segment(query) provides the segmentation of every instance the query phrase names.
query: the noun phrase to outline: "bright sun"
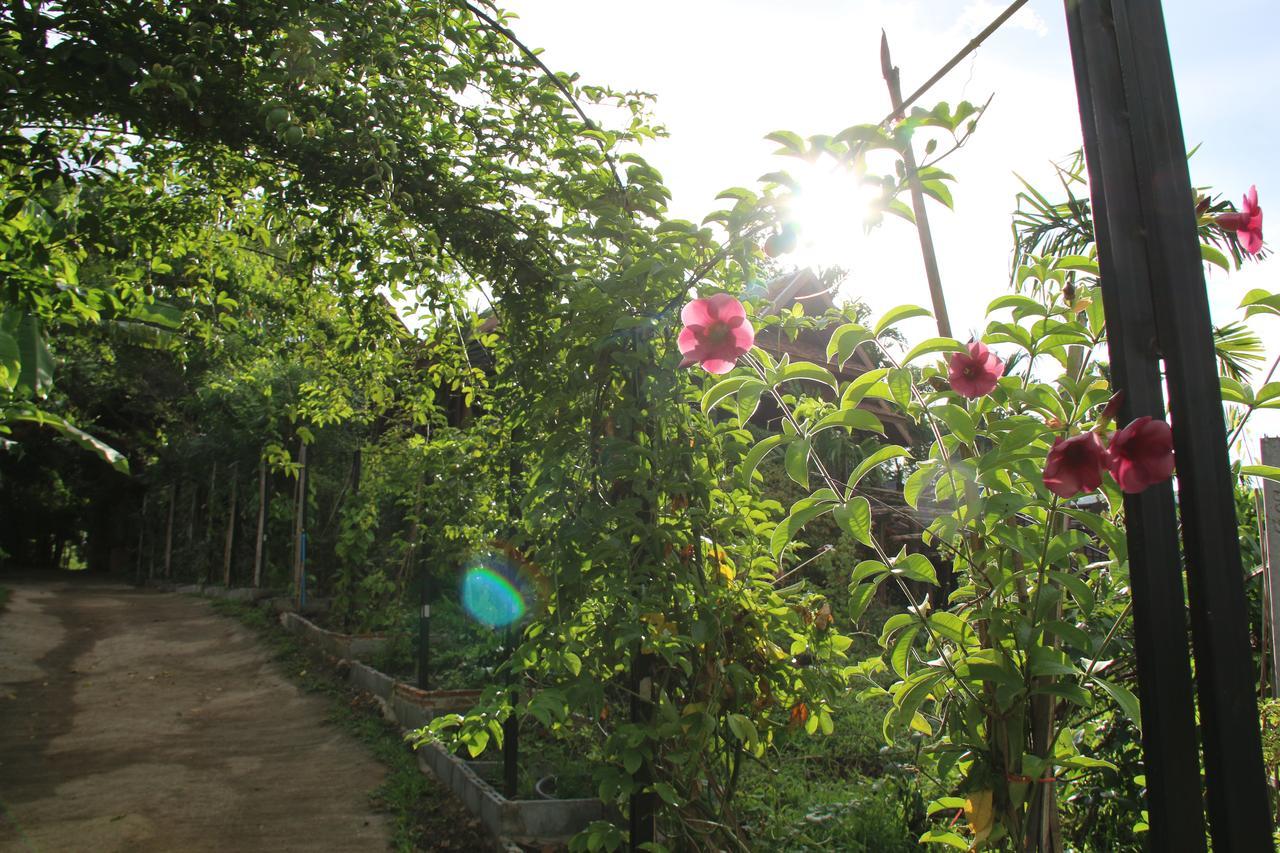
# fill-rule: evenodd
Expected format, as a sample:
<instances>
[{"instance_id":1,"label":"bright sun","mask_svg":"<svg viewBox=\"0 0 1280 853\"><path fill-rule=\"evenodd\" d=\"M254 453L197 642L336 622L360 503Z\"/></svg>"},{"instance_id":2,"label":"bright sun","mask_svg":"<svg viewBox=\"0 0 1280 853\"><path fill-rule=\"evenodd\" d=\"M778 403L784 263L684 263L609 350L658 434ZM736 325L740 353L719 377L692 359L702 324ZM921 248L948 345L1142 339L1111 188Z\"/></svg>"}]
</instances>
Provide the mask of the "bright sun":
<instances>
[{"instance_id":1,"label":"bright sun","mask_svg":"<svg viewBox=\"0 0 1280 853\"><path fill-rule=\"evenodd\" d=\"M787 171L796 182L797 189L789 205L790 220L799 226L797 249L790 259L799 266L825 267L840 266L849 269L854 266L864 235L865 221L874 203L881 195L881 188L874 184L865 184L849 170L823 157L814 163L803 161L788 165Z\"/></svg>"}]
</instances>

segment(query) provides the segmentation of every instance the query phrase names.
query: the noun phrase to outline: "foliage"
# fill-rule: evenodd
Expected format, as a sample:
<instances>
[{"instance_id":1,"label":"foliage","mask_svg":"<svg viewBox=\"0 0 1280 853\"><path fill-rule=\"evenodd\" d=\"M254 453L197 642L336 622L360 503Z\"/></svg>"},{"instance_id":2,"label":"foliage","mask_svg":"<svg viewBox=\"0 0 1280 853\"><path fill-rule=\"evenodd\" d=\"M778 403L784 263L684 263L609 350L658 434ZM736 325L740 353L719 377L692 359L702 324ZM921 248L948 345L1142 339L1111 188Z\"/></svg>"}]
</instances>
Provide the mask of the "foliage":
<instances>
[{"instance_id":1,"label":"foliage","mask_svg":"<svg viewBox=\"0 0 1280 853\"><path fill-rule=\"evenodd\" d=\"M1080 157L1060 169L1061 201L1027 185L1014 218L1013 291L992 301L983 340L1002 352L1008 371L990 394L967 399L951 390L946 361L967 343L942 336L908 346L898 324L930 312L904 305L873 321L857 303L814 318L748 297L747 312L757 331L828 333L827 365L867 351L874 367L853 377L757 347L725 378L679 371L676 318L690 297L758 293L795 235L787 211L797 186L786 170L726 191L700 224L668 217L668 189L638 147L659 134L644 94L615 92L545 68L490 7L461 2L102 4L68 0L0 10L5 102L0 105L0 418L7 474L55 454L26 424L48 426L132 475L94 484L108 499L88 538L101 555L136 547L138 571L176 544L176 575L214 579L225 528L240 579L254 545L227 499L237 483L241 514L264 509L266 583L301 594L291 568L305 546L307 594L332 596L332 619L349 631L391 630L403 666L419 599L441 600L475 551L501 552L522 581L528 619L512 627L515 649L493 632L439 667L464 682L496 666L477 709L437 719L423 734L481 753L498 745L512 714L561 743L590 734L597 795L622 810L650 803L672 848L819 847L837 837L888 850L908 832L951 846L1029 847L1065 832L1123 846L1131 837L1096 829L1139 803L1130 724L1137 725L1126 548L1118 489L1066 503L1046 490L1041 475L1053 439L1096 427L1110 393L1098 264ZM923 149L917 173L925 194L950 209L954 177L939 165L970 142L985 108L966 103L914 108L904 119L808 137L771 133L782 155L849 170L875 193L868 229L891 215L914 224L905 155ZM1217 330L1224 393L1238 433L1251 412L1280 406L1280 382L1251 383L1262 340L1243 323ZM860 754L866 718L848 712L853 702L884 710L878 736L893 744L886 758L838 781L808 774L791 761L809 736ZM877 538L873 521L890 483L933 519L919 540L897 550ZM1228 203L1208 199L1199 213L1205 262L1228 268L1247 259L1214 218ZM63 519L83 505L82 478L62 469L48 479L49 505ZM599 823L574 842L587 850L624 844L622 824ZM884 407L913 424L911 447L886 440ZM1250 292L1243 319L1280 312L1280 295ZM448 605L439 617L471 641L481 632ZM787 788L759 783L761 763L783 763ZM766 408L781 418L764 431L751 419ZM858 647L859 631L879 641L874 656ZM895 611L871 621L873 600ZM249 479L261 471L265 506Z\"/></svg>"}]
</instances>

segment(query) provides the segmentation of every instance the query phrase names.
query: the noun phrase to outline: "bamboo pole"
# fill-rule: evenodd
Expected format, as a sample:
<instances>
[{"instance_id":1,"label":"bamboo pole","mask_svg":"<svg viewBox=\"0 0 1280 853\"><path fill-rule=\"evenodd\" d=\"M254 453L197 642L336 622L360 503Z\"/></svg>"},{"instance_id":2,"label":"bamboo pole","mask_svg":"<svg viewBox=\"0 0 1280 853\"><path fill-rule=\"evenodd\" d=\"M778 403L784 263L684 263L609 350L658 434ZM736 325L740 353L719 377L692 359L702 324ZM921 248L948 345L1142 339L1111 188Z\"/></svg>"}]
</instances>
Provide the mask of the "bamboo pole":
<instances>
[{"instance_id":1,"label":"bamboo pole","mask_svg":"<svg viewBox=\"0 0 1280 853\"><path fill-rule=\"evenodd\" d=\"M925 204L925 198L912 145L909 140L902 152L925 270L936 322L939 334L944 337L952 337L952 333ZM886 34L882 30L881 51L882 72L888 89L895 118L904 119L904 106L901 92L899 70L892 63Z\"/></svg>"}]
</instances>

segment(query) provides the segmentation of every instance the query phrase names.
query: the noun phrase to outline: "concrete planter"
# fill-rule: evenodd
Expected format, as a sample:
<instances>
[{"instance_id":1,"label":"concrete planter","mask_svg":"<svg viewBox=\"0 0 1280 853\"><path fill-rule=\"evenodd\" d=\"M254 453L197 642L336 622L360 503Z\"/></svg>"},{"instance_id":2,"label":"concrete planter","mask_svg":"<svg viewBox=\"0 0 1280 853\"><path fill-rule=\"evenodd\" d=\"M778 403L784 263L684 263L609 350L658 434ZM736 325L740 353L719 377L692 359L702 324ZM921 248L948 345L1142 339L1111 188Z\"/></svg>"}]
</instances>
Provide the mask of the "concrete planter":
<instances>
[{"instance_id":1,"label":"concrete planter","mask_svg":"<svg viewBox=\"0 0 1280 853\"><path fill-rule=\"evenodd\" d=\"M300 614L292 612L281 613L281 623L289 631L299 636L305 641L328 654L339 659L350 660L366 659L378 653L386 643L386 638L382 635L373 634L359 635L342 634L322 629Z\"/></svg>"},{"instance_id":2,"label":"concrete planter","mask_svg":"<svg viewBox=\"0 0 1280 853\"><path fill-rule=\"evenodd\" d=\"M419 767L434 773L441 782L453 791L495 836L533 845L563 842L582 830L593 821L607 819L610 811L597 799L572 799L508 800L477 774L467 761L450 754L438 744L425 744L418 749Z\"/></svg>"},{"instance_id":3,"label":"concrete planter","mask_svg":"<svg viewBox=\"0 0 1280 853\"><path fill-rule=\"evenodd\" d=\"M348 674L348 683L352 688L370 693L389 703L395 686L395 679L359 661L352 661Z\"/></svg>"},{"instance_id":4,"label":"concrete planter","mask_svg":"<svg viewBox=\"0 0 1280 853\"><path fill-rule=\"evenodd\" d=\"M421 728L436 716L449 713L464 713L474 707L480 696L480 690L458 690L424 691L401 682L396 682L390 700L391 710L402 727L409 730Z\"/></svg>"},{"instance_id":5,"label":"concrete planter","mask_svg":"<svg viewBox=\"0 0 1280 853\"><path fill-rule=\"evenodd\" d=\"M438 744L425 744L416 750L419 769L433 774L466 804L499 841L499 850L504 840L536 845L557 844L568 840L596 820L608 819L613 813L597 799L555 799L507 800L480 773L499 770L496 762L471 762L451 754ZM334 657L348 661L347 684L380 698L385 714L404 730L422 729L433 717L449 713L464 713L477 704L481 690L452 690L424 691L384 674L359 660L382 647L383 637L338 634L321 628L295 612L281 613L281 625L308 643Z\"/></svg>"}]
</instances>

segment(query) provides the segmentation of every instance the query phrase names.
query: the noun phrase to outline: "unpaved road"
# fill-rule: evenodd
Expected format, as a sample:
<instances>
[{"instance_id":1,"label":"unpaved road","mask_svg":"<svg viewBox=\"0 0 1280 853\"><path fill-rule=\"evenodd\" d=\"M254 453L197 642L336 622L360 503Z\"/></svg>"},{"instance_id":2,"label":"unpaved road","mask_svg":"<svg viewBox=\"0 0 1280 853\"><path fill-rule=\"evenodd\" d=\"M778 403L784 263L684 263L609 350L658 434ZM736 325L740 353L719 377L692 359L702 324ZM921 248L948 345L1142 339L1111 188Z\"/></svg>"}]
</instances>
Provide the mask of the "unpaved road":
<instances>
[{"instance_id":1,"label":"unpaved road","mask_svg":"<svg viewBox=\"0 0 1280 853\"><path fill-rule=\"evenodd\" d=\"M206 601L99 582L16 583L0 577L13 594L0 617L0 851L140 851L386 851L390 832L385 819L372 810L368 797L385 772L356 741L326 722L326 699L306 694L286 680L253 634L233 620L215 615Z\"/></svg>"}]
</instances>

